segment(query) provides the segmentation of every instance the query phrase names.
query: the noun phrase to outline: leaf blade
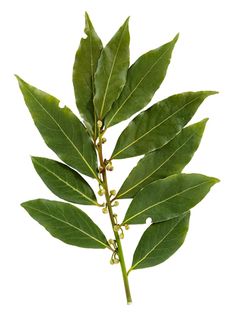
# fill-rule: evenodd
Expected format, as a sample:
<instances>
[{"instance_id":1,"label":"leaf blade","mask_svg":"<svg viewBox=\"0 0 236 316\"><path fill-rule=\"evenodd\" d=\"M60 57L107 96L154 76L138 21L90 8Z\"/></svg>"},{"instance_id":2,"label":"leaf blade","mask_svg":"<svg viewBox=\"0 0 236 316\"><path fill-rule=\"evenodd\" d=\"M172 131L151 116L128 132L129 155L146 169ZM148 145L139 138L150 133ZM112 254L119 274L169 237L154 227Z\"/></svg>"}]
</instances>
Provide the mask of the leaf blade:
<instances>
[{"instance_id":1,"label":"leaf blade","mask_svg":"<svg viewBox=\"0 0 236 316\"><path fill-rule=\"evenodd\" d=\"M71 204L43 199L38 199L25 202L20 205L28 212L30 216L40 223L52 236L68 244L85 248L104 248L108 247L108 243L104 235L98 226L82 211Z\"/></svg>"},{"instance_id":2,"label":"leaf blade","mask_svg":"<svg viewBox=\"0 0 236 316\"><path fill-rule=\"evenodd\" d=\"M68 107L59 108L59 100L48 94L28 84L18 76L16 76L26 104L30 112L35 124L47 145L56 153L61 160L86 175L97 179L97 164L96 153L91 140L83 125Z\"/></svg>"},{"instance_id":3,"label":"leaf blade","mask_svg":"<svg viewBox=\"0 0 236 316\"><path fill-rule=\"evenodd\" d=\"M128 26L128 18L103 50L100 57L98 62L98 66L95 75L95 90L94 103L98 118L102 120L111 107L113 102L117 99L125 83L127 70L129 65L129 42L130 40Z\"/></svg>"},{"instance_id":4,"label":"leaf blade","mask_svg":"<svg viewBox=\"0 0 236 316\"><path fill-rule=\"evenodd\" d=\"M148 184L156 180L167 177L167 176L181 172L188 163L199 146L208 118L183 129L180 133L163 147L145 155L138 163L136 167L131 171L118 192L116 198L133 198L137 192Z\"/></svg>"},{"instance_id":5,"label":"leaf blade","mask_svg":"<svg viewBox=\"0 0 236 316\"><path fill-rule=\"evenodd\" d=\"M153 105L152 107L147 110L142 112L134 118L120 136L113 151L111 159L121 159L140 155L162 147L176 135L189 121L205 98L216 93L213 91L199 91L197 92L190 92L174 95Z\"/></svg>"},{"instance_id":6,"label":"leaf blade","mask_svg":"<svg viewBox=\"0 0 236 316\"><path fill-rule=\"evenodd\" d=\"M178 39L178 34L173 40L156 49L150 51L141 56L128 70L126 83L122 92L118 99L105 119L105 124L106 128L114 125L126 119L147 105L151 100L154 94L161 84L164 79L170 60L173 49Z\"/></svg>"},{"instance_id":7,"label":"leaf blade","mask_svg":"<svg viewBox=\"0 0 236 316\"><path fill-rule=\"evenodd\" d=\"M70 168L66 165L51 159L44 158L40 157L31 157L35 169L38 174L47 187L56 195L61 198L69 202L80 204L89 205L98 205L95 194L92 189L89 185L77 172Z\"/></svg>"},{"instance_id":8,"label":"leaf blade","mask_svg":"<svg viewBox=\"0 0 236 316\"><path fill-rule=\"evenodd\" d=\"M151 224L144 233L141 238L134 253L132 265L129 272L136 269L140 269L154 266L159 264L167 260L171 256L180 248L184 241L189 227L190 212L188 212L183 215L163 222Z\"/></svg>"},{"instance_id":9,"label":"leaf blade","mask_svg":"<svg viewBox=\"0 0 236 316\"><path fill-rule=\"evenodd\" d=\"M97 34L87 13L85 13L85 27L84 31L87 36L85 39L81 38L80 45L76 53L73 69L73 83L76 102L77 107L83 119L85 124L93 138L96 139L97 130L96 127L96 113L94 108L93 99L95 94L94 81L94 77L98 62L103 46L101 41Z\"/></svg>"},{"instance_id":10,"label":"leaf blade","mask_svg":"<svg viewBox=\"0 0 236 316\"><path fill-rule=\"evenodd\" d=\"M126 213L123 224L141 224L145 223L147 218L151 217L153 222L158 222L165 221L178 216L192 208L204 198L209 191L211 187L219 181L218 179L199 174L176 174L178 175L173 175L166 178L155 181L144 188L134 197Z\"/></svg>"}]
</instances>

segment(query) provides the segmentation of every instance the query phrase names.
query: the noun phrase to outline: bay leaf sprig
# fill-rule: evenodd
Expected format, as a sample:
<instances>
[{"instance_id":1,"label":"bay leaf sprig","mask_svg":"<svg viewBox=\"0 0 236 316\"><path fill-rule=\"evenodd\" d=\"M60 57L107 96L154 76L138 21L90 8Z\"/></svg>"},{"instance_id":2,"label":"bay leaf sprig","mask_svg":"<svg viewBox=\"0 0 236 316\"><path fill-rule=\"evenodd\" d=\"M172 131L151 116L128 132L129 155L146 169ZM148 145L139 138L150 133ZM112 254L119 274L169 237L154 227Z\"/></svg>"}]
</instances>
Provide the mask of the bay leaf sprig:
<instances>
[{"instance_id":1,"label":"bay leaf sprig","mask_svg":"<svg viewBox=\"0 0 236 316\"><path fill-rule=\"evenodd\" d=\"M130 41L129 28L129 17L123 24L107 44L103 45L87 13L85 13L85 38L81 39L75 58L73 69L73 82L76 105L82 120L67 107L59 107L60 101L55 97L31 85L16 75L20 89L33 120L48 147L55 152L60 161L42 157L32 157L33 166L47 188L60 199L67 202L42 199L31 200L21 204L23 208L54 237L68 244L84 248L107 249L111 252L110 264L120 264L128 305L132 302L128 276L131 271L155 266L165 261L177 251L183 243L189 228L190 210L206 196L213 185L220 181L216 178L196 173L184 173L184 168L189 163L200 144L208 119L187 125L206 98L217 93L211 90L179 93L159 101L145 109L164 79L179 35L160 47L151 50L140 57L130 67L129 45ZM125 180L118 191L109 187L107 173L113 170L114 160L142 156ZM131 266L127 269L121 240L128 234L127 230L133 225L146 223L148 218L152 221L142 235L134 252ZM107 214L113 231L113 236L108 238L87 214L73 204L91 205L100 209L102 214ZM110 158L104 156L104 148L110 127L127 119L136 114L119 136ZM132 199L122 221L119 213L114 211L119 204L119 199ZM89 184L84 176L91 177ZM96 189L92 181L97 185L97 195ZM104 201L99 202L102 196Z\"/></svg>"}]
</instances>

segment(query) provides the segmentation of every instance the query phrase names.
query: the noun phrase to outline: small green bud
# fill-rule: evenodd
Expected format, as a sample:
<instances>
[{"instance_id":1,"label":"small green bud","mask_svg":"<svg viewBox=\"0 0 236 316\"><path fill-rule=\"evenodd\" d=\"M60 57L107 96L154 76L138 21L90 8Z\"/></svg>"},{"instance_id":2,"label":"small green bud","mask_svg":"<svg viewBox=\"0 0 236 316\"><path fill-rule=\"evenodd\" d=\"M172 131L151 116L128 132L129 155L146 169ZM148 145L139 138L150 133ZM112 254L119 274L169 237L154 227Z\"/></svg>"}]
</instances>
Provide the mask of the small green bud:
<instances>
[{"instance_id":1,"label":"small green bud","mask_svg":"<svg viewBox=\"0 0 236 316\"><path fill-rule=\"evenodd\" d=\"M120 228L120 226L118 225L114 225L113 229L114 229L115 232L118 232Z\"/></svg>"},{"instance_id":2,"label":"small green bud","mask_svg":"<svg viewBox=\"0 0 236 316\"><path fill-rule=\"evenodd\" d=\"M125 229L128 230L130 228L128 224L125 224Z\"/></svg>"},{"instance_id":3,"label":"small green bud","mask_svg":"<svg viewBox=\"0 0 236 316\"><path fill-rule=\"evenodd\" d=\"M113 258L110 259L110 264L113 265L115 263Z\"/></svg>"},{"instance_id":4,"label":"small green bud","mask_svg":"<svg viewBox=\"0 0 236 316\"><path fill-rule=\"evenodd\" d=\"M120 235L120 239L124 239L124 234L123 231Z\"/></svg>"},{"instance_id":5,"label":"small green bud","mask_svg":"<svg viewBox=\"0 0 236 316\"><path fill-rule=\"evenodd\" d=\"M106 170L111 171L115 168L113 167L111 162L112 161L108 162L108 164L106 166Z\"/></svg>"},{"instance_id":6,"label":"small green bud","mask_svg":"<svg viewBox=\"0 0 236 316\"><path fill-rule=\"evenodd\" d=\"M102 209L103 214L107 214L108 213L108 209L106 207Z\"/></svg>"},{"instance_id":7,"label":"small green bud","mask_svg":"<svg viewBox=\"0 0 236 316\"><path fill-rule=\"evenodd\" d=\"M98 120L97 123L98 128L101 128L103 124L101 120Z\"/></svg>"},{"instance_id":8,"label":"small green bud","mask_svg":"<svg viewBox=\"0 0 236 316\"><path fill-rule=\"evenodd\" d=\"M110 194L114 196L116 195L116 190L110 190Z\"/></svg>"},{"instance_id":9,"label":"small green bud","mask_svg":"<svg viewBox=\"0 0 236 316\"><path fill-rule=\"evenodd\" d=\"M105 137L104 138L103 136L102 141L103 144L107 141Z\"/></svg>"},{"instance_id":10,"label":"small green bud","mask_svg":"<svg viewBox=\"0 0 236 316\"><path fill-rule=\"evenodd\" d=\"M101 166L100 165L98 169L99 173L102 173L104 168Z\"/></svg>"},{"instance_id":11,"label":"small green bud","mask_svg":"<svg viewBox=\"0 0 236 316\"><path fill-rule=\"evenodd\" d=\"M104 189L100 189L98 192L98 195L102 196L103 194L104 196L105 190Z\"/></svg>"},{"instance_id":12,"label":"small green bud","mask_svg":"<svg viewBox=\"0 0 236 316\"><path fill-rule=\"evenodd\" d=\"M114 206L114 207L119 205L119 202L117 201L116 200L112 206Z\"/></svg>"},{"instance_id":13,"label":"small green bud","mask_svg":"<svg viewBox=\"0 0 236 316\"><path fill-rule=\"evenodd\" d=\"M115 245L115 241L113 239L109 239L109 244L114 245Z\"/></svg>"}]
</instances>

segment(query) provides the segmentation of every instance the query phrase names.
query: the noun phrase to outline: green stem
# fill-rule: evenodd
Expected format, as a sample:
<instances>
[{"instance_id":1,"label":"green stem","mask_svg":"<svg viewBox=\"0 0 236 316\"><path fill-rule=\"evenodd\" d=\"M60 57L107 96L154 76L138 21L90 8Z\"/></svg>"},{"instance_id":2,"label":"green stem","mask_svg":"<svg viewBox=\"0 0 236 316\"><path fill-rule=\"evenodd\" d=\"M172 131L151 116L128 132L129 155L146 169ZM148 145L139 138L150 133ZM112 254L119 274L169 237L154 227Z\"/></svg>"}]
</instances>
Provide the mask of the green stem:
<instances>
[{"instance_id":1,"label":"green stem","mask_svg":"<svg viewBox=\"0 0 236 316\"><path fill-rule=\"evenodd\" d=\"M114 230L114 226L116 225L114 218L109 191L108 183L107 179L106 166L104 162L102 148L102 139L101 134L102 133L98 132L99 136L99 142L97 148L99 157L100 165L102 168L101 174L102 174L103 183L103 187L105 192L105 196L110 219L115 237L116 243L117 244L119 260L121 268L123 279L126 295L127 300L127 304L131 304L132 300L129 285L127 272L124 257L121 241L118 232Z\"/></svg>"}]
</instances>

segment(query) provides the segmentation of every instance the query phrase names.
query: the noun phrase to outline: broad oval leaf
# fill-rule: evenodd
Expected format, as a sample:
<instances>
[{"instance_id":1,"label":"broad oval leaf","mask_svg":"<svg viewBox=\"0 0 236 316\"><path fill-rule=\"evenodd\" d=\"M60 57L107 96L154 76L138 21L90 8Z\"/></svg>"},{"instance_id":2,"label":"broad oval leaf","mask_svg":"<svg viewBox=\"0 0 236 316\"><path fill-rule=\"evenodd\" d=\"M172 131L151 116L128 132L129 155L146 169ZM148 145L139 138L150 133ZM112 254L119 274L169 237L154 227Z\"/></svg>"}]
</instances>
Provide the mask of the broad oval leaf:
<instances>
[{"instance_id":1,"label":"broad oval leaf","mask_svg":"<svg viewBox=\"0 0 236 316\"><path fill-rule=\"evenodd\" d=\"M168 66L171 58L172 52L178 38L178 34L173 40L158 48L150 51L141 56L128 70L126 83L122 92L105 119L105 124L107 128L129 118L129 117L143 108L150 102L154 94L161 84L165 77Z\"/></svg>"},{"instance_id":2,"label":"broad oval leaf","mask_svg":"<svg viewBox=\"0 0 236 316\"><path fill-rule=\"evenodd\" d=\"M128 25L128 18L125 22L102 51L98 64L97 70L95 74L95 91L94 104L97 115L101 121L110 109L113 103L118 97L125 83L127 71L129 66L129 43L130 39Z\"/></svg>"},{"instance_id":3,"label":"broad oval leaf","mask_svg":"<svg viewBox=\"0 0 236 316\"><path fill-rule=\"evenodd\" d=\"M80 209L70 204L66 203L42 199L38 199L25 202L21 204L29 214L33 218L37 221L53 236L68 244L69 244L85 248L104 248L109 247L106 238L98 226Z\"/></svg>"},{"instance_id":4,"label":"broad oval leaf","mask_svg":"<svg viewBox=\"0 0 236 316\"><path fill-rule=\"evenodd\" d=\"M190 92L174 95L157 103L147 110L142 112L134 118L120 136L117 142L111 158L114 159L121 159L141 155L164 146L169 141L187 124L197 110L200 105L207 96L215 94L217 92L209 91L201 91L197 92Z\"/></svg>"},{"instance_id":5,"label":"broad oval leaf","mask_svg":"<svg viewBox=\"0 0 236 316\"><path fill-rule=\"evenodd\" d=\"M158 180L150 184L143 189L135 196L130 205L123 221L123 224L141 224L145 223L147 218L151 216L152 222L162 222L178 216L189 210L201 201L209 191L212 186L219 181L218 179L199 174L178 174L167 177L167 178Z\"/></svg>"},{"instance_id":6,"label":"broad oval leaf","mask_svg":"<svg viewBox=\"0 0 236 316\"><path fill-rule=\"evenodd\" d=\"M98 205L95 194L92 189L89 185L77 172L70 168L66 165L61 163L54 160L49 159L40 157L32 157L32 161L35 169L43 181L46 185L54 194L63 199L70 202L79 204L92 205Z\"/></svg>"},{"instance_id":7,"label":"broad oval leaf","mask_svg":"<svg viewBox=\"0 0 236 316\"><path fill-rule=\"evenodd\" d=\"M97 160L96 153L91 140L85 128L78 118L74 115L70 109L66 107L62 108L59 107L59 100L52 96L30 85L17 76L16 76L26 104L37 127L47 145L56 153L61 160L86 175L97 179Z\"/></svg>"},{"instance_id":8,"label":"broad oval leaf","mask_svg":"<svg viewBox=\"0 0 236 316\"><path fill-rule=\"evenodd\" d=\"M199 145L208 119L204 119L183 129L177 136L161 148L145 155L138 163L136 167L131 172L125 181L117 194L116 198L121 199L134 197L137 192L148 184L154 181L168 176L174 174L180 173L184 167L188 164Z\"/></svg>"},{"instance_id":9,"label":"broad oval leaf","mask_svg":"<svg viewBox=\"0 0 236 316\"><path fill-rule=\"evenodd\" d=\"M188 212L183 215L163 222L153 224L149 226L142 236L134 253L132 265L129 272L135 269L140 269L154 266L160 264L166 260L178 250L183 243L185 239L186 235L188 231L189 225L190 212Z\"/></svg>"},{"instance_id":10,"label":"broad oval leaf","mask_svg":"<svg viewBox=\"0 0 236 316\"><path fill-rule=\"evenodd\" d=\"M95 93L94 81L94 77L97 66L98 60L100 56L103 46L101 41L94 29L91 21L87 13L85 13L85 29L84 31L87 37L81 39L80 45L76 53L73 70L73 79L74 91L76 100L76 104L79 111L81 115L88 130L94 139L96 139L96 129L97 123L96 115L94 107L93 100Z\"/></svg>"}]
</instances>

